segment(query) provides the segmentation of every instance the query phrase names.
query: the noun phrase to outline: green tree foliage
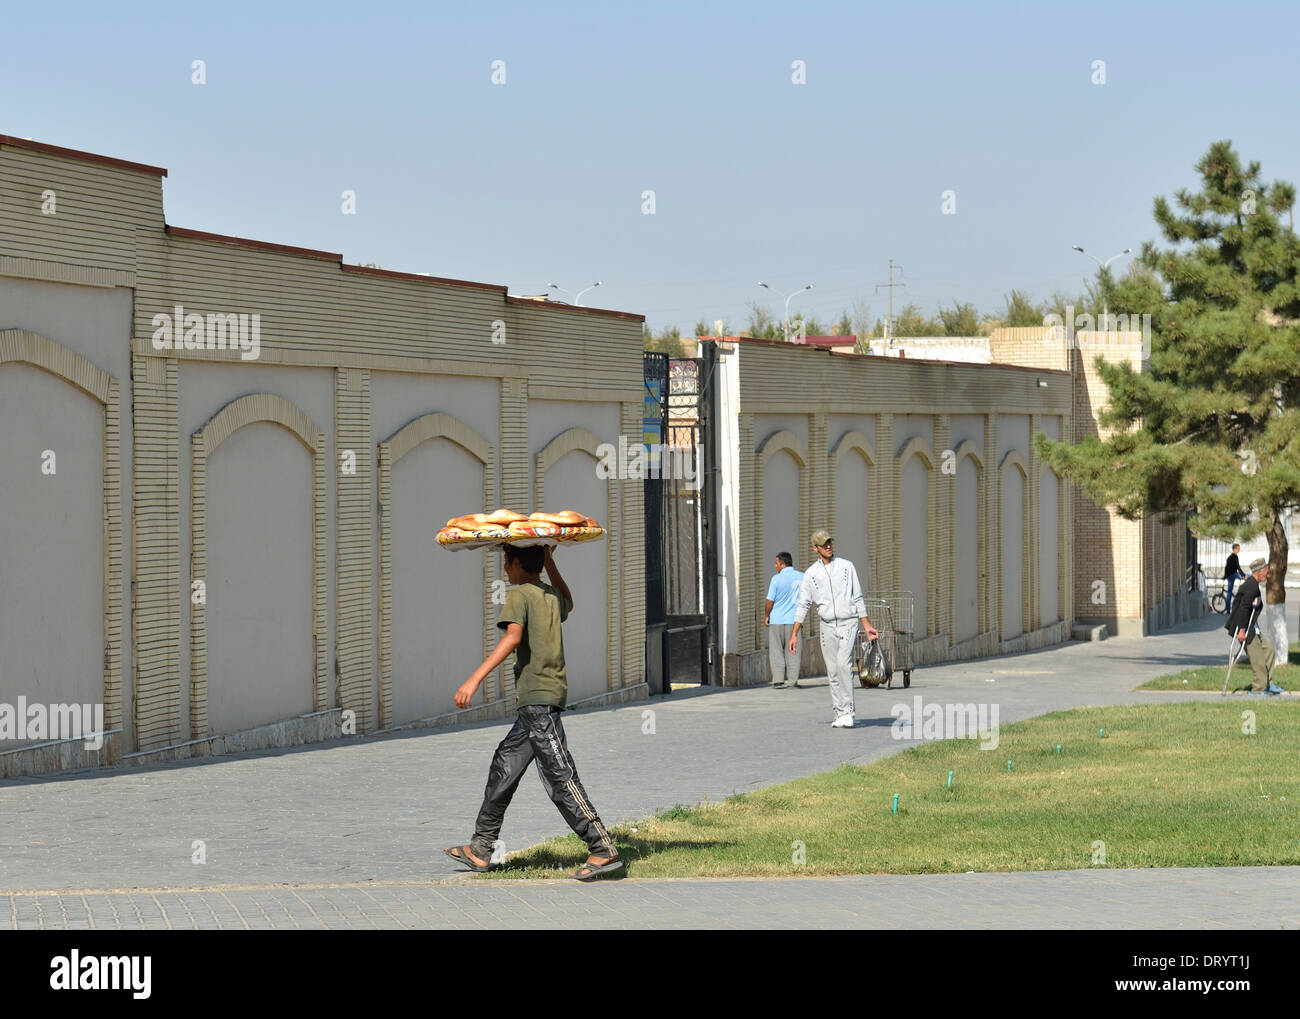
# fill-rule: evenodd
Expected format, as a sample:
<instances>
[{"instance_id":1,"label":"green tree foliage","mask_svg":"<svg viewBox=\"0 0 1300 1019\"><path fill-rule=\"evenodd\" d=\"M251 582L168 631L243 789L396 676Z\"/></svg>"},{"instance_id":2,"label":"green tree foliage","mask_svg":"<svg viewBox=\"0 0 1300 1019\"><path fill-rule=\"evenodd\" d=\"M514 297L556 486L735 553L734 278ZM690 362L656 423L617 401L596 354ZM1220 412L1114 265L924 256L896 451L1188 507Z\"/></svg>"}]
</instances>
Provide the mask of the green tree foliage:
<instances>
[{"instance_id":1,"label":"green tree foliage","mask_svg":"<svg viewBox=\"0 0 1300 1019\"><path fill-rule=\"evenodd\" d=\"M793 314L790 326L790 335L794 336L798 327L798 323L802 322L804 327L803 331L805 336L821 336L827 334L826 326L814 315L806 317Z\"/></svg>"},{"instance_id":2,"label":"green tree foliage","mask_svg":"<svg viewBox=\"0 0 1300 1019\"><path fill-rule=\"evenodd\" d=\"M1042 306L1034 304L1028 294L1014 289L1005 298L1006 306L1002 318L1002 325L1009 327L1042 326L1045 312Z\"/></svg>"},{"instance_id":3,"label":"green tree foliage","mask_svg":"<svg viewBox=\"0 0 1300 1019\"><path fill-rule=\"evenodd\" d=\"M1091 438L1076 446L1035 436L1040 455L1059 472L1077 481L1096 503L1115 507L1128 520L1153 513L1167 520L1190 508L1195 533L1230 540L1266 533L1273 570L1268 586L1269 602L1283 602L1287 546L1283 512L1300 504L1300 242L1288 218L1296 190L1289 183L1264 184L1257 161L1244 168L1229 141L1218 141L1195 166L1201 178L1199 191L1178 190L1173 205L1162 196L1154 201L1154 218L1170 249L1144 244L1140 268L1114 284L1110 311L1152 315L1150 369L1142 373L1128 362L1116 365L1095 362L1110 396L1100 424L1118 430L1106 441Z\"/></svg>"},{"instance_id":4,"label":"green tree foliage","mask_svg":"<svg viewBox=\"0 0 1300 1019\"><path fill-rule=\"evenodd\" d=\"M939 315L943 328L943 335L952 336L978 336L980 326L979 317L974 305L970 303L962 303L954 301L952 309L939 308Z\"/></svg>"},{"instance_id":5,"label":"green tree foliage","mask_svg":"<svg viewBox=\"0 0 1300 1019\"><path fill-rule=\"evenodd\" d=\"M891 331L894 336L903 337L926 336L940 336L945 335L944 323L940 320L926 317L917 304L908 302L895 316L895 328ZM878 327L883 329L883 323Z\"/></svg>"},{"instance_id":6,"label":"green tree foliage","mask_svg":"<svg viewBox=\"0 0 1300 1019\"><path fill-rule=\"evenodd\" d=\"M749 313L746 332L752 337L766 339L785 340L785 325L783 319L776 316L765 306L752 301L749 306ZM805 336L823 335L826 327L816 316L803 317L796 311L791 311L790 333L792 337L797 333L801 320L804 325Z\"/></svg>"},{"instance_id":7,"label":"green tree foliage","mask_svg":"<svg viewBox=\"0 0 1300 1019\"><path fill-rule=\"evenodd\" d=\"M766 339L783 339L783 325L781 320L776 319L768 307L752 301L749 305L749 313L746 330L751 337Z\"/></svg>"},{"instance_id":8,"label":"green tree foliage","mask_svg":"<svg viewBox=\"0 0 1300 1019\"><path fill-rule=\"evenodd\" d=\"M681 337L679 329L675 325L666 327L656 334L648 326L643 324L643 350L649 352L658 352L665 353L674 358L682 358L694 356L696 344L690 339Z\"/></svg>"}]
</instances>

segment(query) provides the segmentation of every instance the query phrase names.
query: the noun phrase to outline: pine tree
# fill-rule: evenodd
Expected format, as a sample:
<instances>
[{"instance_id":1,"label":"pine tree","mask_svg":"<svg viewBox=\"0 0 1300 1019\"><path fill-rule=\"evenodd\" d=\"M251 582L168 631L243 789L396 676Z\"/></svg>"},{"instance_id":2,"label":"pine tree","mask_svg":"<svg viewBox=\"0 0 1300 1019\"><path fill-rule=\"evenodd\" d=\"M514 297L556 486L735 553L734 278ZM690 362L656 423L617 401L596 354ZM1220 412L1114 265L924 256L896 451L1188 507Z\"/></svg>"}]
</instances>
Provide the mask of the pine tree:
<instances>
[{"instance_id":1,"label":"pine tree","mask_svg":"<svg viewBox=\"0 0 1300 1019\"><path fill-rule=\"evenodd\" d=\"M1109 391L1109 404L1100 417L1101 426L1117 429L1105 442L1092 437L1077 446L1036 436L1037 452L1060 473L1075 480L1096 503L1115 507L1126 520L1154 514L1167 523L1191 509L1190 527L1200 536L1245 540L1266 533L1272 571L1267 587L1268 603L1284 603L1288 545L1284 526L1285 512L1300 505L1300 241L1289 222L1296 189L1287 182L1261 183L1259 162L1243 168L1229 140L1215 142L1195 167L1202 179L1200 192L1177 191L1174 209L1162 195L1154 200L1154 219L1171 248L1163 251L1147 241L1140 256L1143 268L1108 287L1111 313L1152 314L1149 372L1097 360L1097 368Z\"/></svg>"}]
</instances>

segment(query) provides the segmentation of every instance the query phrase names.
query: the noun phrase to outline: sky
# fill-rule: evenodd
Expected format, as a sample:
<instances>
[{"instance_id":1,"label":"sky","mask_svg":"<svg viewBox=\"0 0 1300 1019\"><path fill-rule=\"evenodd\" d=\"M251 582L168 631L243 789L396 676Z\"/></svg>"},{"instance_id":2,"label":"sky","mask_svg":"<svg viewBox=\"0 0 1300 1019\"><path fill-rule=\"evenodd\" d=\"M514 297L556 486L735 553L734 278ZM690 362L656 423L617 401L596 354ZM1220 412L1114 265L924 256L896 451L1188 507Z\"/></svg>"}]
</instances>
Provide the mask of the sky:
<instances>
[{"instance_id":1,"label":"sky","mask_svg":"<svg viewBox=\"0 0 1300 1019\"><path fill-rule=\"evenodd\" d=\"M928 314L959 300L993 314L1013 286L1043 300L1055 289L1078 292L1095 267L1073 244L1103 259L1158 236L1151 212L1154 197L1198 184L1193 166L1213 141L1229 137L1244 161L1260 160L1265 180L1300 181L1300 132L1295 131L1300 6L1292 3L804 3L514 4L358 3L93 4L72 0L57 5L9 5L0 19L0 133L166 167L165 208L169 225L338 252L349 262L506 285L511 293L538 294L554 282L570 294L602 280L582 303L644 314L653 328L724 319L729 333L743 328L754 300L781 316L785 296L812 282L790 307L829 323L859 300L885 315L889 259L897 263L895 309L911 300ZM344 213L344 191L355 193L355 214Z\"/></svg>"}]
</instances>

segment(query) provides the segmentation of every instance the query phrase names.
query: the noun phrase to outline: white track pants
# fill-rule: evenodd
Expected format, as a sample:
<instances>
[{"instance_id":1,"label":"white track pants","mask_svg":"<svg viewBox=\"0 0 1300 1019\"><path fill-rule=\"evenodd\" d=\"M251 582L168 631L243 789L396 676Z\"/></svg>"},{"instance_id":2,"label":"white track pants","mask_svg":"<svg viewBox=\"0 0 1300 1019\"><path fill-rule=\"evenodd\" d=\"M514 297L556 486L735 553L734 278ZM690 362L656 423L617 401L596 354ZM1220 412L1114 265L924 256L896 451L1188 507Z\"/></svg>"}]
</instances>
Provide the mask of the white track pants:
<instances>
[{"instance_id":1,"label":"white track pants","mask_svg":"<svg viewBox=\"0 0 1300 1019\"><path fill-rule=\"evenodd\" d=\"M857 619L834 621L822 619L820 623L820 642L828 677L834 713L838 717L854 714L854 700L853 653L854 643L860 626Z\"/></svg>"}]
</instances>

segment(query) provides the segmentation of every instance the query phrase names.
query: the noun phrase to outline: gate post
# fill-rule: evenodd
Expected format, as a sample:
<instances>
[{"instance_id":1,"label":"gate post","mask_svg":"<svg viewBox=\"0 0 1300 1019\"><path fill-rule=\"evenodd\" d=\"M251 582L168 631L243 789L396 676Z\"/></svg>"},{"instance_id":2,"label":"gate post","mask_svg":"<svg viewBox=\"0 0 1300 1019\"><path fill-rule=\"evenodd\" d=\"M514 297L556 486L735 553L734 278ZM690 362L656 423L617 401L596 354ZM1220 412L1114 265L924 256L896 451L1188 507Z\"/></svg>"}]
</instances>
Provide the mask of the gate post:
<instances>
[{"instance_id":1,"label":"gate post","mask_svg":"<svg viewBox=\"0 0 1300 1019\"><path fill-rule=\"evenodd\" d=\"M704 596L702 608L706 617L707 667L703 677L706 683L717 686L720 681L720 660L718 630L718 475L719 471L717 414L718 410L718 388L716 374L718 363L718 350L715 340L703 340L701 344L702 362L700 366L701 378L699 400L700 439L703 446L703 482L701 486L702 508Z\"/></svg>"}]
</instances>

